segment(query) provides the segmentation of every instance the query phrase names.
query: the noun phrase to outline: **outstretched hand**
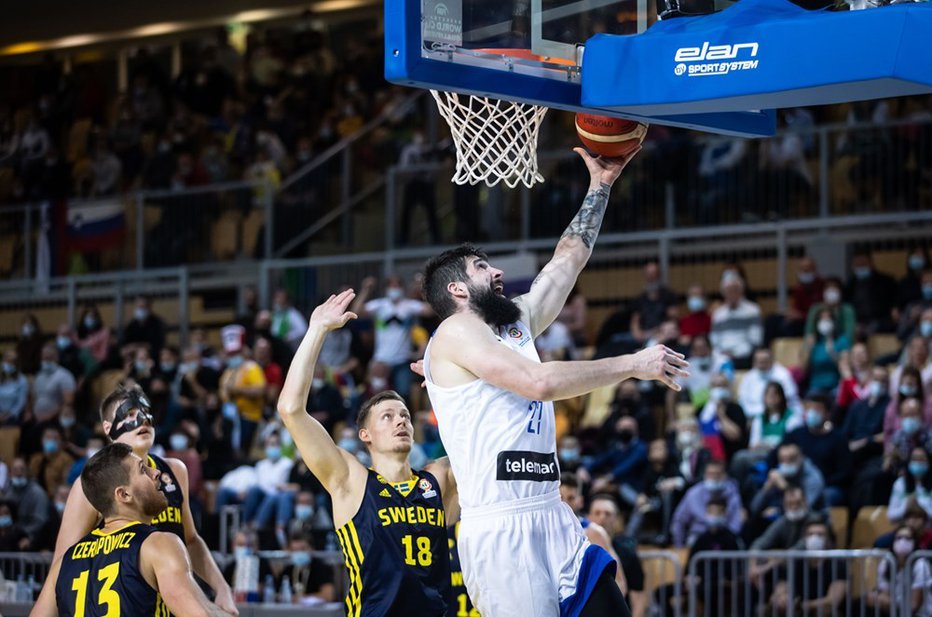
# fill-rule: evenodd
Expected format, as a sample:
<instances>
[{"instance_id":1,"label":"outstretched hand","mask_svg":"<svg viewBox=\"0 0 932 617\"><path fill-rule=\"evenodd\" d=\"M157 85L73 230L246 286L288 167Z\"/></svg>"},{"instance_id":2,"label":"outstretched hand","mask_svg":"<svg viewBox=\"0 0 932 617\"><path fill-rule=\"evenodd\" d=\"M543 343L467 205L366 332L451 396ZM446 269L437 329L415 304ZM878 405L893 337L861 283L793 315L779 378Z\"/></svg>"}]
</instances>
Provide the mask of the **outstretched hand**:
<instances>
[{"instance_id":1,"label":"outstretched hand","mask_svg":"<svg viewBox=\"0 0 932 617\"><path fill-rule=\"evenodd\" d=\"M309 323L310 327L318 326L328 331L338 329L342 327L350 320L358 317L355 313L346 310L355 297L355 293L351 288L339 294L332 295L314 310L310 318Z\"/></svg>"},{"instance_id":2,"label":"outstretched hand","mask_svg":"<svg viewBox=\"0 0 932 617\"><path fill-rule=\"evenodd\" d=\"M625 167L641 150L641 146L638 146L634 151L625 157L619 158L594 157L581 147L574 148L574 150L584 161L589 171L593 185L603 184L611 186L619 176Z\"/></svg>"},{"instance_id":3,"label":"outstretched hand","mask_svg":"<svg viewBox=\"0 0 932 617\"><path fill-rule=\"evenodd\" d=\"M635 364L635 378L643 380L658 380L675 391L680 391L681 387L676 381L676 377L688 377L689 373L685 370L690 365L685 359L684 355L676 352L663 345L656 345L637 352L634 356Z\"/></svg>"}]
</instances>

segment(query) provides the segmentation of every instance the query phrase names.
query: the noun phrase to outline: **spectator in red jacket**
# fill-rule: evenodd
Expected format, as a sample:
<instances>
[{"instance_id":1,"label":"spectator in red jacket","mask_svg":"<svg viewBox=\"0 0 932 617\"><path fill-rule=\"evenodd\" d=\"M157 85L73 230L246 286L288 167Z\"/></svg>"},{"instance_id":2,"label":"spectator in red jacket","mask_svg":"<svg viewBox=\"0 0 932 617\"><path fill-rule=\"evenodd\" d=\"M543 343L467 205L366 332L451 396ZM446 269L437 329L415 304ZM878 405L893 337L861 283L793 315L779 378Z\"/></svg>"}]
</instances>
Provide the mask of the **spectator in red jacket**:
<instances>
[{"instance_id":1,"label":"spectator in red jacket","mask_svg":"<svg viewBox=\"0 0 932 617\"><path fill-rule=\"evenodd\" d=\"M707 299L700 284L694 284L689 287L686 303L688 313L679 320L680 342L684 345L688 345L694 336L703 335L708 335L711 329L711 317L707 308Z\"/></svg>"}]
</instances>

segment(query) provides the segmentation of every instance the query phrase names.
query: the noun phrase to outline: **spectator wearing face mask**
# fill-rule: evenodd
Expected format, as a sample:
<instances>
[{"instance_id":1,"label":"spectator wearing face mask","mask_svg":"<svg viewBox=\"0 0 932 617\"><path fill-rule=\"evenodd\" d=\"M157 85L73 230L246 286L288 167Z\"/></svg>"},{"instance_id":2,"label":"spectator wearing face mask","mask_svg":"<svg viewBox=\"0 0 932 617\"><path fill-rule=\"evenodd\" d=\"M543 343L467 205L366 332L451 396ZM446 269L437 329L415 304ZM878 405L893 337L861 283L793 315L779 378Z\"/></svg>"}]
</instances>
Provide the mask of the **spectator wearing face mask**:
<instances>
[{"instance_id":1,"label":"spectator wearing face mask","mask_svg":"<svg viewBox=\"0 0 932 617\"><path fill-rule=\"evenodd\" d=\"M628 534L634 537L644 537L643 528L656 528L656 533L650 537L652 543L665 546L669 540L669 533L673 512L686 486L686 482L677 467L675 459L670 456L669 447L666 440L658 439L650 442L648 453L648 466L645 470L642 482L642 491L638 496L628 526Z\"/></svg>"},{"instance_id":2,"label":"spectator wearing face mask","mask_svg":"<svg viewBox=\"0 0 932 617\"><path fill-rule=\"evenodd\" d=\"M750 550L755 551L782 550L789 550L802 539L806 520L810 511L803 490L799 487L789 487L784 493L782 514L767 527L765 531L751 543ZM763 574L770 569L758 567L752 576Z\"/></svg>"},{"instance_id":3,"label":"spectator wearing face mask","mask_svg":"<svg viewBox=\"0 0 932 617\"><path fill-rule=\"evenodd\" d=\"M791 289L791 302L784 321L782 335L796 337L803 335L806 320L812 307L823 301L826 281L819 275L815 261L809 256L800 259L797 272L797 284Z\"/></svg>"},{"instance_id":4,"label":"spectator wearing face mask","mask_svg":"<svg viewBox=\"0 0 932 617\"><path fill-rule=\"evenodd\" d=\"M658 327L671 316L670 312L677 304L677 295L662 283L659 265L656 261L650 261L644 267L644 286L642 292L633 302L633 310L629 327L632 337L641 344L647 341Z\"/></svg>"},{"instance_id":5,"label":"spectator wearing face mask","mask_svg":"<svg viewBox=\"0 0 932 617\"><path fill-rule=\"evenodd\" d=\"M866 399L869 395L868 387L871 380L871 361L866 343L854 343L849 353L842 353L839 362L839 371L841 378L836 399L836 406L839 417L844 417L850 406L856 401Z\"/></svg>"},{"instance_id":6,"label":"spectator wearing face mask","mask_svg":"<svg viewBox=\"0 0 932 617\"><path fill-rule=\"evenodd\" d=\"M290 537L288 542L289 562L282 571L277 580L277 585L280 589L283 582L288 579L293 595L293 604L309 604L321 602L334 602L336 595L333 567L314 557L311 537L306 535L295 535Z\"/></svg>"},{"instance_id":7,"label":"spectator wearing face mask","mask_svg":"<svg viewBox=\"0 0 932 617\"><path fill-rule=\"evenodd\" d=\"M810 308L807 316L804 336L814 336L817 331L818 316L823 309L828 309L831 313L835 326L834 332L839 336L844 336L850 341L854 341L856 325L856 315L853 306L843 300L842 290L843 286L839 279L829 276L825 281L822 298L823 302L815 304Z\"/></svg>"},{"instance_id":8,"label":"spectator wearing face mask","mask_svg":"<svg viewBox=\"0 0 932 617\"><path fill-rule=\"evenodd\" d=\"M885 455L884 469L897 476L906 469L912 452L916 447L932 452L932 428L923 424L921 404L918 398L903 398L899 405L901 425L900 429L894 433L890 446Z\"/></svg>"},{"instance_id":9,"label":"spectator wearing face mask","mask_svg":"<svg viewBox=\"0 0 932 617\"><path fill-rule=\"evenodd\" d=\"M697 417L704 445L708 449L715 460L730 462L735 453L748 446L748 424L743 410L733 399L731 388L727 377L720 374L712 378L709 400L700 410Z\"/></svg>"},{"instance_id":10,"label":"spectator wearing face mask","mask_svg":"<svg viewBox=\"0 0 932 617\"><path fill-rule=\"evenodd\" d=\"M838 336L835 332L835 324L830 310L822 309L817 316L816 336L807 337L802 356L804 370L808 371L809 387L810 391L829 393L834 393L840 382L839 363L841 355L849 350L851 342L842 334Z\"/></svg>"},{"instance_id":11,"label":"spectator wearing face mask","mask_svg":"<svg viewBox=\"0 0 932 617\"><path fill-rule=\"evenodd\" d=\"M428 303L405 297L404 281L396 275L387 278L385 297L369 300L377 281L372 277L368 277L362 281L360 292L354 300L351 310L361 317L369 317L373 320L375 331L374 352L370 371L372 375L388 373L388 384L407 400L414 378L409 366L413 351L411 334L417 318L433 314ZM386 371L375 365L387 367ZM375 384L370 384L376 390Z\"/></svg>"},{"instance_id":12,"label":"spectator wearing face mask","mask_svg":"<svg viewBox=\"0 0 932 617\"><path fill-rule=\"evenodd\" d=\"M618 423L622 418L631 417L637 422L638 434L645 442L651 441L656 435L656 424L653 411L640 390L639 381L630 379L620 383L616 390L615 397L609 406L609 414L601 428L601 434L607 438L619 431Z\"/></svg>"},{"instance_id":13,"label":"spectator wearing face mask","mask_svg":"<svg viewBox=\"0 0 932 617\"><path fill-rule=\"evenodd\" d=\"M932 337L932 296L932 268L922 273L921 282L921 296L903 308L897 330L897 337L902 341L906 341L915 336L920 336L928 340Z\"/></svg>"},{"instance_id":14,"label":"spectator wearing face mask","mask_svg":"<svg viewBox=\"0 0 932 617\"><path fill-rule=\"evenodd\" d=\"M743 279L729 272L722 278L721 289L724 302L713 312L710 338L714 350L731 358L736 369L746 369L750 367L754 350L763 343L763 327L760 308L757 304L748 300L745 296L745 283Z\"/></svg>"},{"instance_id":15,"label":"spectator wearing face mask","mask_svg":"<svg viewBox=\"0 0 932 617\"><path fill-rule=\"evenodd\" d=\"M780 581L773 591L766 612L789 613L792 607L797 607L805 616L823 612L828 615L836 614L837 609L844 600L848 590L848 573L847 562L842 559L805 559L802 563L792 568L784 564L779 569L778 577ZM798 548L807 551L833 550L835 543L834 534L830 526L822 518L815 517L807 521L804 538ZM793 586L787 583L792 576Z\"/></svg>"},{"instance_id":16,"label":"spectator wearing face mask","mask_svg":"<svg viewBox=\"0 0 932 617\"><path fill-rule=\"evenodd\" d=\"M77 343L79 347L88 351L97 363L102 363L107 359L110 343L110 330L104 325L98 309L95 305L88 305L84 309L76 327Z\"/></svg>"},{"instance_id":17,"label":"spectator wearing face mask","mask_svg":"<svg viewBox=\"0 0 932 617\"><path fill-rule=\"evenodd\" d=\"M231 587L238 602L258 602L263 596L265 588L265 582L269 579L275 580L268 558L258 556L258 538L255 532L244 527L234 533L232 541L234 559L223 570L223 577ZM253 591L256 595L251 598L246 596Z\"/></svg>"},{"instance_id":18,"label":"spectator wearing face mask","mask_svg":"<svg viewBox=\"0 0 932 617\"><path fill-rule=\"evenodd\" d=\"M592 492L598 492L612 485L617 486L620 494L626 503L634 504L640 489L641 477L647 462L647 448L645 443L638 438L638 424L632 416L625 416L620 419L615 427L617 431L606 451L596 457L589 463L580 467L577 474L584 483L593 477Z\"/></svg>"},{"instance_id":19,"label":"spectator wearing face mask","mask_svg":"<svg viewBox=\"0 0 932 617\"><path fill-rule=\"evenodd\" d=\"M305 490L299 490L295 495L295 499L293 516L287 523L284 537L280 539L280 544L284 546L287 538L296 535L305 535L313 537L315 532L316 498L313 492ZM295 464L292 473L299 466L300 462Z\"/></svg>"},{"instance_id":20,"label":"spectator wearing face mask","mask_svg":"<svg viewBox=\"0 0 932 617\"><path fill-rule=\"evenodd\" d=\"M897 285L892 277L875 269L871 255L865 252L854 254L851 264L851 273L846 286L844 295L854 308L857 321L868 335L883 332L893 332L893 313L897 297Z\"/></svg>"},{"instance_id":21,"label":"spectator wearing face mask","mask_svg":"<svg viewBox=\"0 0 932 617\"><path fill-rule=\"evenodd\" d=\"M18 360L15 350L7 349L3 354L0 369L0 427L17 427L21 424L23 411L25 410L29 392L29 385L28 381L18 368Z\"/></svg>"},{"instance_id":22,"label":"spectator wearing face mask","mask_svg":"<svg viewBox=\"0 0 932 617\"><path fill-rule=\"evenodd\" d=\"M738 403L751 423L763 416L765 408L764 394L769 383L776 382L782 387L787 403L787 407L794 412L791 429L802 422L802 409L796 383L788 369L774 360L772 353L768 348L759 348L754 352L752 369L747 372L742 380L738 390Z\"/></svg>"},{"instance_id":23,"label":"spectator wearing face mask","mask_svg":"<svg viewBox=\"0 0 932 617\"><path fill-rule=\"evenodd\" d=\"M34 375L41 369L41 353L43 346L44 337L38 321L34 315L30 313L24 316L20 330L20 334L16 344L16 353L19 360L22 373L29 376Z\"/></svg>"},{"instance_id":24,"label":"spectator wearing face mask","mask_svg":"<svg viewBox=\"0 0 932 617\"><path fill-rule=\"evenodd\" d=\"M293 460L282 456L280 435L273 433L265 439L265 457L257 462L255 466L258 483L247 491L243 504L244 519L258 529L266 527L273 516L283 525L290 519L293 499L281 498L287 490L288 476L293 466Z\"/></svg>"},{"instance_id":25,"label":"spectator wearing face mask","mask_svg":"<svg viewBox=\"0 0 932 617\"><path fill-rule=\"evenodd\" d=\"M691 485L701 479L704 468L711 459L711 454L704 445L700 433L698 423L695 418L688 418L679 421L676 426L675 440L676 446L676 453L675 458L678 470L685 480L687 485Z\"/></svg>"},{"instance_id":26,"label":"spectator wearing face mask","mask_svg":"<svg viewBox=\"0 0 932 617\"><path fill-rule=\"evenodd\" d=\"M898 388L900 384L901 376L907 368L912 368L919 372L920 385L927 391L932 387L932 362L930 362L930 356L929 341L921 337L915 337L910 340L905 349L904 357L900 363L891 375L891 388Z\"/></svg>"},{"instance_id":27,"label":"spectator wearing face mask","mask_svg":"<svg viewBox=\"0 0 932 617\"><path fill-rule=\"evenodd\" d=\"M74 458L65 451L62 445L62 437L60 429L56 426L50 425L45 428L42 433L42 452L34 454L30 460L30 475L35 478L51 497L58 485L66 482L69 471L74 462Z\"/></svg>"},{"instance_id":28,"label":"spectator wearing face mask","mask_svg":"<svg viewBox=\"0 0 932 617\"><path fill-rule=\"evenodd\" d=\"M907 504L913 501L928 513L932 513L932 472L930 472L930 452L921 447L915 447L911 452L909 461L904 471L895 481L891 492L887 514L891 523L900 523L905 516Z\"/></svg>"},{"instance_id":29,"label":"spectator wearing face mask","mask_svg":"<svg viewBox=\"0 0 932 617\"><path fill-rule=\"evenodd\" d=\"M40 425L54 419L64 408L73 406L76 383L71 373L58 364L58 351L54 343L48 343L42 347L42 364L41 369L36 375L32 384L32 411L35 422Z\"/></svg>"},{"instance_id":30,"label":"spectator wearing face mask","mask_svg":"<svg viewBox=\"0 0 932 617\"><path fill-rule=\"evenodd\" d=\"M10 469L10 487L4 492L2 497L5 502L17 504L16 522L20 529L26 534L26 538L20 541L20 550L29 550L37 544L41 532L49 520L50 501L48 492L30 478L26 459L17 456L12 462Z\"/></svg>"},{"instance_id":31,"label":"spectator wearing face mask","mask_svg":"<svg viewBox=\"0 0 932 617\"><path fill-rule=\"evenodd\" d=\"M928 550L932 549L932 527L930 527L929 522L932 515L921 506L918 503L915 499L908 499L903 518L903 524L911 529L917 537L917 547L921 550ZM879 548L888 549L892 548L894 533L890 532L882 535L877 538L874 543L874 548Z\"/></svg>"},{"instance_id":32,"label":"spectator wearing face mask","mask_svg":"<svg viewBox=\"0 0 932 617\"><path fill-rule=\"evenodd\" d=\"M799 447L794 444L782 444L777 451L777 465L770 470L763 485L753 498L749 509L751 517L748 537L752 538L779 516L785 491L790 487L798 487L802 489L808 504L815 505L822 503L825 481L819 469L803 455Z\"/></svg>"},{"instance_id":33,"label":"spectator wearing face mask","mask_svg":"<svg viewBox=\"0 0 932 617\"><path fill-rule=\"evenodd\" d=\"M901 402L908 398L918 399L921 412L919 425L932 426L932 396L927 396L926 390L919 371L911 365L903 368L900 374L898 384L894 385L895 370L891 378L890 390L892 395L884 416L884 438L885 450L890 450L894 434L902 429L901 410Z\"/></svg>"},{"instance_id":34,"label":"spectator wearing face mask","mask_svg":"<svg viewBox=\"0 0 932 617\"><path fill-rule=\"evenodd\" d=\"M21 527L16 523L14 515L14 508L18 505L14 502L4 500L0 502L0 552L15 552L28 550L30 546L29 537Z\"/></svg>"},{"instance_id":35,"label":"spectator wearing face mask","mask_svg":"<svg viewBox=\"0 0 932 617\"><path fill-rule=\"evenodd\" d=\"M890 401L888 390L888 373L885 367L877 366L872 369L872 377L868 385L869 394L866 399L855 401L845 415L842 427L851 455L851 464L854 471L851 494L851 504L853 508L875 503L883 498L878 496L877 481L882 471L884 440L883 424L885 411Z\"/></svg>"},{"instance_id":36,"label":"spectator wearing face mask","mask_svg":"<svg viewBox=\"0 0 932 617\"><path fill-rule=\"evenodd\" d=\"M748 444L747 448L736 453L732 459L730 467L731 474L739 484L743 499L748 501L763 479L755 480L755 473L766 475L767 461L772 451L782 443L794 414L788 407L782 386L776 382L769 382L764 393L765 409L763 414L750 423Z\"/></svg>"},{"instance_id":37,"label":"spectator wearing face mask","mask_svg":"<svg viewBox=\"0 0 932 617\"><path fill-rule=\"evenodd\" d=\"M909 558L918 548L918 536L909 526L901 525L895 531L891 550L897 566L892 573L890 565L885 559L879 562L877 577L877 588L869 593L866 599L869 608L894 614L898 604L905 599L907 614L917 617L932 617L932 565L927 558L920 558L909 563ZM909 567L911 570L908 577L906 571ZM910 585L907 589L907 580Z\"/></svg>"},{"instance_id":38,"label":"spectator wearing face mask","mask_svg":"<svg viewBox=\"0 0 932 617\"><path fill-rule=\"evenodd\" d=\"M103 448L106 444L104 437L97 435L92 435L87 439L86 446L84 455L80 457L74 462L69 471L66 480L66 484L73 485L80 475L81 472L89 459Z\"/></svg>"},{"instance_id":39,"label":"spectator wearing face mask","mask_svg":"<svg viewBox=\"0 0 932 617\"><path fill-rule=\"evenodd\" d=\"M255 362L247 357L244 345L245 331L240 325L229 325L221 330L224 350L227 355L227 368L220 377L219 390L224 417L234 422L234 426L238 426L238 437L233 447L238 447L243 458L248 458L255 434L262 419L266 390L266 381L261 367ZM237 435L235 427L233 436Z\"/></svg>"},{"instance_id":40,"label":"spectator wearing face mask","mask_svg":"<svg viewBox=\"0 0 932 617\"><path fill-rule=\"evenodd\" d=\"M794 444L798 446L803 455L819 469L825 481L823 496L825 507L842 505L847 491L851 469L851 458L847 440L843 432L831 422L829 417L830 399L823 395L815 394L807 397L804 402L805 412L805 425L788 433L784 439L784 444Z\"/></svg>"},{"instance_id":41,"label":"spectator wearing face mask","mask_svg":"<svg viewBox=\"0 0 932 617\"><path fill-rule=\"evenodd\" d=\"M297 347L307 330L307 321L301 313L292 305L288 292L283 289L277 289L274 294L271 326L271 334L286 342L293 352Z\"/></svg>"},{"instance_id":42,"label":"spectator wearing face mask","mask_svg":"<svg viewBox=\"0 0 932 617\"><path fill-rule=\"evenodd\" d=\"M164 344L165 334L165 325L162 319L153 313L150 298L143 296L137 296L134 307L132 320L126 325L120 342L121 352L124 356L129 353L133 353L139 346L146 347L151 357L158 357L161 348Z\"/></svg>"},{"instance_id":43,"label":"spectator wearing face mask","mask_svg":"<svg viewBox=\"0 0 932 617\"><path fill-rule=\"evenodd\" d=\"M75 410L71 408L66 408L60 413L58 421L62 439L62 449L74 458L77 459L84 456L86 447L88 440L92 435L91 430L84 424L78 422L75 414Z\"/></svg>"},{"instance_id":44,"label":"spectator wearing face mask","mask_svg":"<svg viewBox=\"0 0 932 617\"><path fill-rule=\"evenodd\" d=\"M727 477L724 465L719 461L710 461L706 466L703 481L695 485L687 491L674 513L671 525L671 534L674 546L679 547L691 546L698 536L710 528L706 515L706 509L711 499L715 498L723 500L727 503L725 511L727 529L736 534L741 530L742 516L742 507L737 485L733 480Z\"/></svg>"},{"instance_id":45,"label":"spectator wearing face mask","mask_svg":"<svg viewBox=\"0 0 932 617\"><path fill-rule=\"evenodd\" d=\"M904 310L910 305L918 301L932 302L932 290L930 290L929 296L925 297L923 291L923 274L928 271L932 273L928 250L924 247L914 247L906 256L906 274L898 281L897 304L900 310Z\"/></svg>"},{"instance_id":46,"label":"spectator wearing face mask","mask_svg":"<svg viewBox=\"0 0 932 617\"><path fill-rule=\"evenodd\" d=\"M561 472L574 473L582 463L581 450L579 441L574 435L565 435L560 440L558 447L558 459Z\"/></svg>"}]
</instances>

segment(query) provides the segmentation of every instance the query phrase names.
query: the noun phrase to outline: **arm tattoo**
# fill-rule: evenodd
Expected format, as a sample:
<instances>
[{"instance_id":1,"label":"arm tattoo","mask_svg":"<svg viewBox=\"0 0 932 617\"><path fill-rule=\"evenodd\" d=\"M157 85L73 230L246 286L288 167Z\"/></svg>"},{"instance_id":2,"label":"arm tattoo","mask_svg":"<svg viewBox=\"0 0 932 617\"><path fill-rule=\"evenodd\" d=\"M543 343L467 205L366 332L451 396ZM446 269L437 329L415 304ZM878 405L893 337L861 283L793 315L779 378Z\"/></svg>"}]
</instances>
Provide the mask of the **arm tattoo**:
<instances>
[{"instance_id":1,"label":"arm tattoo","mask_svg":"<svg viewBox=\"0 0 932 617\"><path fill-rule=\"evenodd\" d=\"M564 238L574 236L579 237L587 249L592 249L600 228L608 202L610 189L609 185L602 183L598 189L590 190L586 196L579 211L561 236Z\"/></svg>"}]
</instances>

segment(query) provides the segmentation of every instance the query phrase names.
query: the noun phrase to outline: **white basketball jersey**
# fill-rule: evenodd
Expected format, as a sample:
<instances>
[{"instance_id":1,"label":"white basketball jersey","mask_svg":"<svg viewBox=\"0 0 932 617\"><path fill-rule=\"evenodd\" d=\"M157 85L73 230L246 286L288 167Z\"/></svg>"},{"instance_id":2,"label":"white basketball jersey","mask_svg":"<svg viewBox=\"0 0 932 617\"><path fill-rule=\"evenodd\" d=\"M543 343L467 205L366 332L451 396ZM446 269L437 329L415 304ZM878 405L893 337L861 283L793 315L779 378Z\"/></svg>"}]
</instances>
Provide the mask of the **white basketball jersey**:
<instances>
[{"instance_id":1,"label":"white basketball jersey","mask_svg":"<svg viewBox=\"0 0 932 617\"><path fill-rule=\"evenodd\" d=\"M428 393L438 421L439 431L456 479L460 503L464 510L552 493L559 488L559 469L555 449L555 420L552 402L533 401L478 379L460 386L447 388L439 386L432 381L430 369L430 343L425 351L424 368ZM500 342L535 362L540 362L529 328L522 322L500 328L498 338Z\"/></svg>"}]
</instances>

